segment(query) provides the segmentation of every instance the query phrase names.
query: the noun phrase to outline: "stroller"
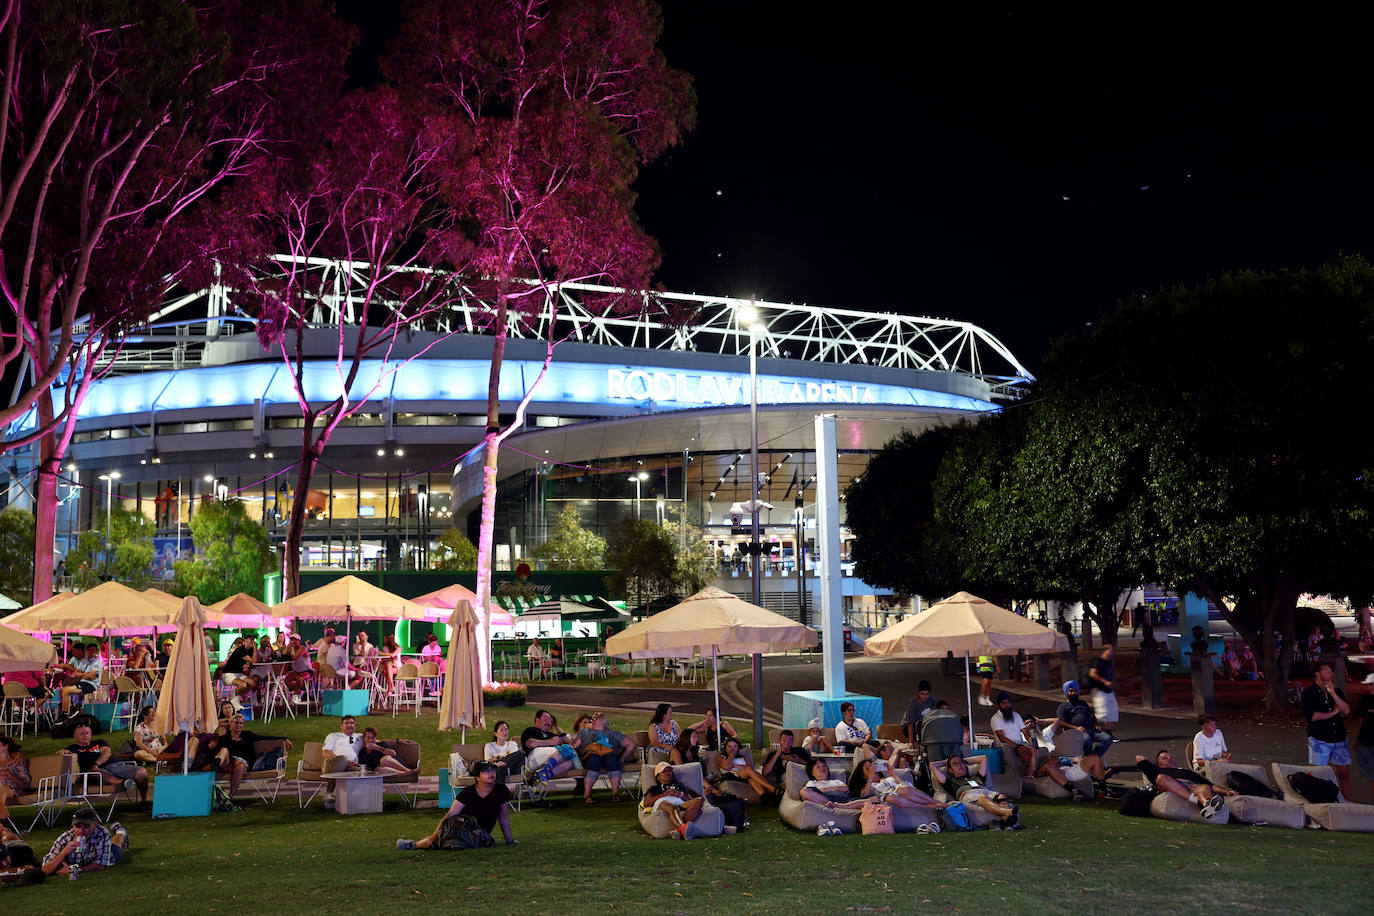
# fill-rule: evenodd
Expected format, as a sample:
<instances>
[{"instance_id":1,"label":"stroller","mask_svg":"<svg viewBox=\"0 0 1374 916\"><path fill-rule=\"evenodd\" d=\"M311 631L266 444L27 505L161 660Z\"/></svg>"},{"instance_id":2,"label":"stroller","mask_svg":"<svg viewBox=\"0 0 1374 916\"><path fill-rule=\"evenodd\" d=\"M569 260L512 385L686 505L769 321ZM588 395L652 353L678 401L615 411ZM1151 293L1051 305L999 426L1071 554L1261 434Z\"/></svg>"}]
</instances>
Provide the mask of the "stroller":
<instances>
[{"instance_id":1,"label":"stroller","mask_svg":"<svg viewBox=\"0 0 1374 916\"><path fill-rule=\"evenodd\" d=\"M962 753L964 746L964 729L958 714L948 709L937 709L929 712L922 719L918 738L921 748L921 756L917 778L918 787L930 794L934 792L934 782L931 765L934 761L946 760L953 755Z\"/></svg>"}]
</instances>

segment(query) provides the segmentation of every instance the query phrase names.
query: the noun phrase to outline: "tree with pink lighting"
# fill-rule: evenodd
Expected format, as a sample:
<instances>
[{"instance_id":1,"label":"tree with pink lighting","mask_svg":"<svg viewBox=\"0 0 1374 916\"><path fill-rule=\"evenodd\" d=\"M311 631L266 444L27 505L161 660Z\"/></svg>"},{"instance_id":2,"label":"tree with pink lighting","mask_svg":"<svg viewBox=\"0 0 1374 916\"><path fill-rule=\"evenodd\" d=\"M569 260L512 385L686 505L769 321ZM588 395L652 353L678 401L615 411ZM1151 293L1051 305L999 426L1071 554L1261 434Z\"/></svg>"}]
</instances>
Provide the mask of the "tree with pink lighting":
<instances>
[{"instance_id":1,"label":"tree with pink lighting","mask_svg":"<svg viewBox=\"0 0 1374 916\"><path fill-rule=\"evenodd\" d=\"M581 281L621 288L628 292L589 297L582 302L592 315L634 314L656 306L645 291L658 260L657 246L636 223L632 185L640 167L677 142L693 123L695 99L688 76L669 67L657 44L661 31L661 10L649 0L487 0L455 5L436 0L410 2L400 42L383 69L395 82L414 87L416 103L448 120L471 141L444 184L445 196L455 211L470 272L489 307L487 329L492 339L476 591L489 609L498 458L501 442L521 427L538 378L516 406L512 421L502 426L498 388L507 337L512 328L532 328L564 282ZM550 319L543 326L546 347L541 380L562 337ZM489 645L482 654L484 680L489 681Z\"/></svg>"},{"instance_id":2,"label":"tree with pink lighting","mask_svg":"<svg viewBox=\"0 0 1374 916\"><path fill-rule=\"evenodd\" d=\"M454 300L455 275L445 257L460 256L466 247L452 238L453 213L442 201L440 182L452 162L462 157L463 136L407 107L391 87L350 92L321 122L327 126L298 158L235 188L240 230L226 240L231 251L223 263L240 308L256 317L259 341L286 364L303 421L301 448L285 545L284 597L298 594L300 553L312 476L332 435L345 420L358 412L403 365L427 352L444 334L405 358L395 357L397 342L409 331L434 325ZM346 274L346 302L335 303L334 324L322 326L322 299L339 293L339 286L321 287L321 261L335 261ZM332 362L332 370L323 377L310 371L322 361ZM282 255L271 254L272 246L285 246Z\"/></svg>"},{"instance_id":3,"label":"tree with pink lighting","mask_svg":"<svg viewBox=\"0 0 1374 916\"><path fill-rule=\"evenodd\" d=\"M38 442L34 601L50 595L59 467L89 385L108 370L128 331L141 325L172 283L196 286L207 281L201 233L222 185L252 173L281 150L280 144L295 128L295 111L341 82L350 31L333 20L320 0L222 0L213 4L157 0L9 0L0 3L0 250L3 261L0 295L11 318L0 335L0 366L21 382L11 403L0 409L0 422L13 429L15 421L31 417L21 433L6 435L5 451Z\"/></svg>"}]
</instances>

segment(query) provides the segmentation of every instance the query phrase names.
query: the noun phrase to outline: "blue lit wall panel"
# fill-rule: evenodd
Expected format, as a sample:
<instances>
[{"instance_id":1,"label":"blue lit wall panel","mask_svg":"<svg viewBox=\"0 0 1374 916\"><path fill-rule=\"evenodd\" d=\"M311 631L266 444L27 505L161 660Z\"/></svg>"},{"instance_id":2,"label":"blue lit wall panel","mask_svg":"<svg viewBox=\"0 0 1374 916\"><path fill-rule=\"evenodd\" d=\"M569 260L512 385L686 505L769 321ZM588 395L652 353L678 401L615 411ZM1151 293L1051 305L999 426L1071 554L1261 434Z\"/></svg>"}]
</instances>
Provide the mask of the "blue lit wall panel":
<instances>
[{"instance_id":1,"label":"blue lit wall panel","mask_svg":"<svg viewBox=\"0 0 1374 916\"><path fill-rule=\"evenodd\" d=\"M599 363L554 363L541 383L534 399L540 403L661 411L714 406L740 406L748 403L748 373L721 371L697 371ZM296 398L287 369L275 363L255 363L116 377L94 384L79 414L83 420L149 412L252 405L259 397L269 404L295 404ZM919 388L833 378L765 375L759 376L759 403L861 404L943 408L979 412L998 409L992 403L980 399ZM392 395L398 403L416 401L485 401L489 364L484 360L419 359L407 364L377 384L384 365L379 361L365 361L349 393L355 403L371 393L375 404ZM499 387L502 402L517 402L539 375L539 362L515 360L505 363ZM309 363L304 377L307 394L315 402L331 401L341 390L339 374L333 361Z\"/></svg>"}]
</instances>

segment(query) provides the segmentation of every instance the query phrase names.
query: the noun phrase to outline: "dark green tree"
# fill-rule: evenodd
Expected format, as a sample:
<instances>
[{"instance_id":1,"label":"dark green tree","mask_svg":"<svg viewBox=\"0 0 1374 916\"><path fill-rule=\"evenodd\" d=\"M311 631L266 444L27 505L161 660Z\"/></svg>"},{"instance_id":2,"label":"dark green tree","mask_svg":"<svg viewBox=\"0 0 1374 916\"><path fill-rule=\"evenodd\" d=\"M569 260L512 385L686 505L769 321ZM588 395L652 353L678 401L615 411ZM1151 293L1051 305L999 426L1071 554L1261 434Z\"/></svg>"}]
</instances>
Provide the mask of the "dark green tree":
<instances>
[{"instance_id":1,"label":"dark green tree","mask_svg":"<svg viewBox=\"0 0 1374 916\"><path fill-rule=\"evenodd\" d=\"M255 520L250 517L242 500L230 498L205 502L199 505L190 523L196 554L193 559L177 561L174 565L176 594L194 595L203 603L208 605L240 592L255 595L261 594L264 574L274 567L274 555L267 531Z\"/></svg>"},{"instance_id":2,"label":"dark green tree","mask_svg":"<svg viewBox=\"0 0 1374 916\"><path fill-rule=\"evenodd\" d=\"M917 435L907 431L891 440L870 462L861 479L850 487L845 500L847 523L854 536L855 574L872 584L891 588L901 593L941 598L968 586L950 540L936 522L936 504L932 488L940 468L957 441L972 435L972 425L962 423L935 427Z\"/></svg>"},{"instance_id":3,"label":"dark green tree","mask_svg":"<svg viewBox=\"0 0 1374 916\"><path fill-rule=\"evenodd\" d=\"M442 571L469 571L477 568L477 548L469 539L456 528L448 528L438 536L433 567L434 569Z\"/></svg>"},{"instance_id":4,"label":"dark green tree","mask_svg":"<svg viewBox=\"0 0 1374 916\"><path fill-rule=\"evenodd\" d=\"M560 511L555 518L552 530L547 540L535 549L534 556L544 562L545 568L552 570L568 570L599 569L603 566L606 547L606 540L581 525L581 513L574 504L568 503Z\"/></svg>"},{"instance_id":5,"label":"dark green tree","mask_svg":"<svg viewBox=\"0 0 1374 916\"><path fill-rule=\"evenodd\" d=\"M1142 536L1136 550L1151 552L1161 580L1211 599L1259 657L1271 709L1283 705L1295 637L1296 598L1305 591L1367 601L1374 592L1374 430L1362 420L1374 395L1374 378L1367 370L1368 354L1374 350L1374 269L1361 258L1344 258L1314 270L1228 274L1195 287L1172 289L1125 303L1082 336L1059 347L1045 370L1066 410L1089 410L1096 429L1112 431L1089 449L1096 459L1113 456L1107 444L1122 437L1121 474L1100 476L1102 491L1082 493L1102 506L1116 506ZM1080 512L1060 517L1084 523L1078 537L1112 543L1105 516Z\"/></svg>"},{"instance_id":6,"label":"dark green tree","mask_svg":"<svg viewBox=\"0 0 1374 916\"><path fill-rule=\"evenodd\" d=\"M625 519L610 530L605 557L607 566L616 571L605 580L612 595L633 600L636 606L643 607L647 602L680 588L675 542L669 531L655 522L635 519Z\"/></svg>"},{"instance_id":7,"label":"dark green tree","mask_svg":"<svg viewBox=\"0 0 1374 916\"><path fill-rule=\"evenodd\" d=\"M145 516L115 505L110 512L110 550L105 552L105 527L83 531L66 557L67 569L73 580L73 585L79 590L91 588L107 578L112 579L139 590L146 588L152 583L153 536L156 526Z\"/></svg>"},{"instance_id":8,"label":"dark green tree","mask_svg":"<svg viewBox=\"0 0 1374 916\"><path fill-rule=\"evenodd\" d=\"M32 588L35 524L34 516L28 511L13 507L9 507L0 512L0 593L27 605L31 597Z\"/></svg>"}]
</instances>

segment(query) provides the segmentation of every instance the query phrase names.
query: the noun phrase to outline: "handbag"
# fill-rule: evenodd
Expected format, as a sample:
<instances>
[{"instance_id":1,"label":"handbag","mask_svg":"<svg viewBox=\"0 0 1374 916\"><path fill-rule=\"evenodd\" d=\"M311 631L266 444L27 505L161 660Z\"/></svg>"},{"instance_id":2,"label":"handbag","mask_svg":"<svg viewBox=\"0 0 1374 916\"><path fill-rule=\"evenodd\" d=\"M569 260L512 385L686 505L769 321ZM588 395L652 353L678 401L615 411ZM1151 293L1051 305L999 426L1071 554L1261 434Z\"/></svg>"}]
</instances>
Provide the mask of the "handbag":
<instances>
[{"instance_id":1,"label":"handbag","mask_svg":"<svg viewBox=\"0 0 1374 916\"><path fill-rule=\"evenodd\" d=\"M449 760L449 779L452 786L457 787L456 780L467 778L470 776L467 764L460 752L451 752Z\"/></svg>"},{"instance_id":2,"label":"handbag","mask_svg":"<svg viewBox=\"0 0 1374 916\"><path fill-rule=\"evenodd\" d=\"M888 805L876 802L868 801L860 811L859 820L861 833L865 835L872 834L894 834L893 809Z\"/></svg>"}]
</instances>

